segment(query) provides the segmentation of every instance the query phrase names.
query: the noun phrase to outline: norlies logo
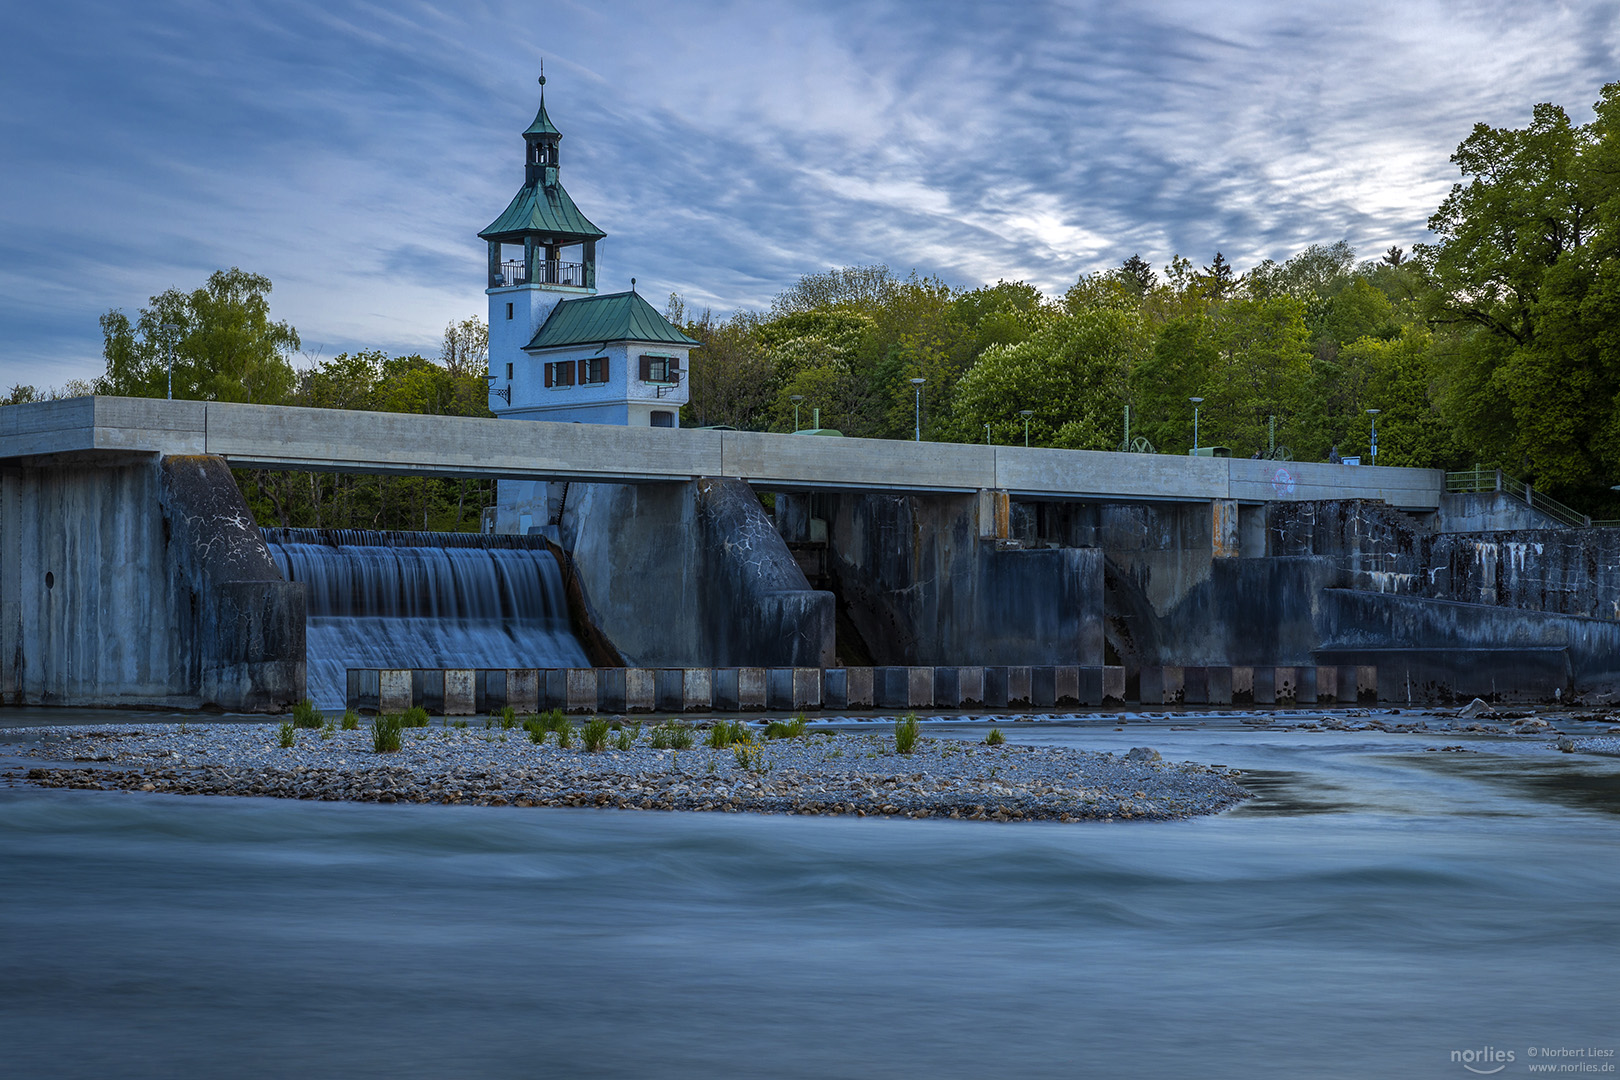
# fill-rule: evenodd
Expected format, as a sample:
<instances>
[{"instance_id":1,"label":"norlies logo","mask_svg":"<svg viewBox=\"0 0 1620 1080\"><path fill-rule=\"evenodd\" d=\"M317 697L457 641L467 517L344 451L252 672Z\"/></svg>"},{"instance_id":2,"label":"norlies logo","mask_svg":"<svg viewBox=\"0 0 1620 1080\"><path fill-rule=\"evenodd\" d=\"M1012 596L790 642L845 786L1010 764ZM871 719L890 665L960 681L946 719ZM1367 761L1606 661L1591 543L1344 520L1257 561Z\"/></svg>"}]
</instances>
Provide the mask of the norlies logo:
<instances>
[{"instance_id":1,"label":"norlies logo","mask_svg":"<svg viewBox=\"0 0 1620 1080\"><path fill-rule=\"evenodd\" d=\"M1486 1046L1478 1049L1452 1050L1450 1056L1452 1062L1462 1064L1464 1068L1473 1073L1481 1075L1492 1075L1500 1072L1516 1059L1513 1051L1500 1050L1490 1046Z\"/></svg>"}]
</instances>

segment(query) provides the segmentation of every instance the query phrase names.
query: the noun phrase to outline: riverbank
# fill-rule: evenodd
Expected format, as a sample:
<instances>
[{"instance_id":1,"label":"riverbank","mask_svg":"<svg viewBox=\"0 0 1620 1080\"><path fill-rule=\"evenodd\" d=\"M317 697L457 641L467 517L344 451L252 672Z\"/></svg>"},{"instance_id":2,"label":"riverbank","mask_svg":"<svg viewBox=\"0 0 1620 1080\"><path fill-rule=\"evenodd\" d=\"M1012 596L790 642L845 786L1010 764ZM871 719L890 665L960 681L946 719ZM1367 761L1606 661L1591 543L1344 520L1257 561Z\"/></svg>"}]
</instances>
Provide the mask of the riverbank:
<instances>
[{"instance_id":1,"label":"riverbank","mask_svg":"<svg viewBox=\"0 0 1620 1080\"><path fill-rule=\"evenodd\" d=\"M1049 746L985 745L921 735L911 753L898 753L894 732L809 731L796 737L767 739L755 728L746 743L720 748L701 745L705 732L687 729L696 745L682 749L654 747L654 730L626 725L613 733L607 749L588 751L574 728L565 747L551 731L537 744L522 728L437 726L404 729L399 751L375 752L370 730L300 729L285 748L280 725L141 723L3 731L0 738L29 737L14 753L51 763L8 770L4 781L42 787L196 795L273 797L310 800L503 806L591 806L638 810L819 814L1010 821L1163 820L1217 813L1249 797L1236 770L1192 762L1170 763L1145 748L1120 755Z\"/></svg>"}]
</instances>

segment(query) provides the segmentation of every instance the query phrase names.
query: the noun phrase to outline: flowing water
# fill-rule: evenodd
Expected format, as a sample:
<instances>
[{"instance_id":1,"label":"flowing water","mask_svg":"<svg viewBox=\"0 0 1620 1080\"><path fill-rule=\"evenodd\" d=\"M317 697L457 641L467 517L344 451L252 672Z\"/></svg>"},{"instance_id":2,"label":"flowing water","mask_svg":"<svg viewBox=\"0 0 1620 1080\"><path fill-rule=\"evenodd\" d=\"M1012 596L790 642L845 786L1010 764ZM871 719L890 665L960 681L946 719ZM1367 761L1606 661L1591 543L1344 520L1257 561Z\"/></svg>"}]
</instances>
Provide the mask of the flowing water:
<instances>
[{"instance_id":1,"label":"flowing water","mask_svg":"<svg viewBox=\"0 0 1620 1080\"><path fill-rule=\"evenodd\" d=\"M1469 1077L1452 1051L1513 1051L1504 1076L1526 1075L1529 1047L1617 1049L1620 762L1473 739L1462 753L1437 751L1466 737L1248 730L1228 716L1189 732L1145 722L1007 725L1010 739L1120 751L1134 745L1244 769L1261 798L1217 817L1178 822L1069 825L318 803L0 788L0 1045L10 1076L466 1077ZM979 739L983 727L946 725L929 734Z\"/></svg>"},{"instance_id":2,"label":"flowing water","mask_svg":"<svg viewBox=\"0 0 1620 1080\"><path fill-rule=\"evenodd\" d=\"M583 649L571 632L561 572L554 554L529 538L385 533L350 530L265 529L265 540L285 578L308 584L307 635L307 695L321 708L340 711L345 707L348 668L520 668L590 666Z\"/></svg>"}]
</instances>

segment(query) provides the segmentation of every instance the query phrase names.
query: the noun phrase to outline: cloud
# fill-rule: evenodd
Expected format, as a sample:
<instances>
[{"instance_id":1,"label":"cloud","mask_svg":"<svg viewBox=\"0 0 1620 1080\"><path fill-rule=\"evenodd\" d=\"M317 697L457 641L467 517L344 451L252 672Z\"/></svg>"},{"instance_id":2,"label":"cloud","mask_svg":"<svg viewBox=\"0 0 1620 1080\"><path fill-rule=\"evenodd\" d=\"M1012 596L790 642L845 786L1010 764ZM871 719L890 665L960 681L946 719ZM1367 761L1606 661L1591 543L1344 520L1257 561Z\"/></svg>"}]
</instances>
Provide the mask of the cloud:
<instances>
[{"instance_id":1,"label":"cloud","mask_svg":"<svg viewBox=\"0 0 1620 1080\"><path fill-rule=\"evenodd\" d=\"M1523 126L1535 101L1557 101L1583 121L1620 45L1616 3L1564 3L1535 10L1504 2L1327 3L849 2L392 4L287 0L252 6L164 0L142 5L69 0L14 14L0 51L1 131L10 159L0 178L0 381L44 383L100 372L98 315L236 264L274 279L273 308L322 356L346 349L434 350L446 322L483 310L481 229L522 182L520 132L534 112L538 63L545 57L551 114L563 131L563 178L582 209L611 235L601 248L602 286L682 293L692 307L761 307L803 272L878 261L966 286L1020 277L1051 291L1137 252L1161 265L1177 252L1206 263L1217 248L1240 266L1344 238L1368 254L1415 241L1456 174L1446 158L1475 122Z\"/></svg>"}]
</instances>

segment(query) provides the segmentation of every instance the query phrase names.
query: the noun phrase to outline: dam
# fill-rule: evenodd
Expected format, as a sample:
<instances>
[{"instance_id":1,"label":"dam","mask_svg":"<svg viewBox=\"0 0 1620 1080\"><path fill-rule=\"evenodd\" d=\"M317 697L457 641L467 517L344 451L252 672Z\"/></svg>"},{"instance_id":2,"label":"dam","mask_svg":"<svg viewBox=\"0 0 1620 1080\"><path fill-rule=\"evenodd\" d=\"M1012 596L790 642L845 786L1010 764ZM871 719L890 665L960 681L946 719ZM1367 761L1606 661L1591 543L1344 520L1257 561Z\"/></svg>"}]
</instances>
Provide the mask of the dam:
<instances>
[{"instance_id":1,"label":"dam","mask_svg":"<svg viewBox=\"0 0 1620 1080\"><path fill-rule=\"evenodd\" d=\"M277 711L309 694L329 706L348 696L354 672L594 672L592 686L630 685L640 672L710 672L714 685L751 671L813 671L852 705L872 678L871 700L912 700L896 680L983 678L988 687L1026 678L1141 701L1219 694L1225 680L1250 680L1256 698L1284 672L1324 673L1341 701L1371 693L1387 701L1606 699L1620 691L1620 529L1569 526L1504 490L1448 491L1446 474L1432 470L568 424L96 397L0 409L0 692L8 703ZM484 536L258 529L231 475L232 467L492 478L529 486L524 520L497 506Z\"/></svg>"}]
</instances>

